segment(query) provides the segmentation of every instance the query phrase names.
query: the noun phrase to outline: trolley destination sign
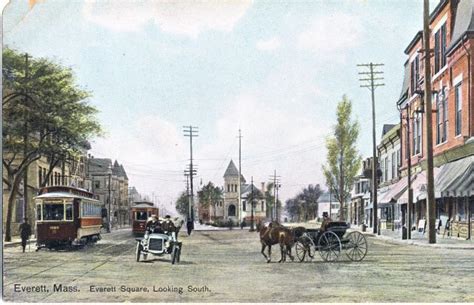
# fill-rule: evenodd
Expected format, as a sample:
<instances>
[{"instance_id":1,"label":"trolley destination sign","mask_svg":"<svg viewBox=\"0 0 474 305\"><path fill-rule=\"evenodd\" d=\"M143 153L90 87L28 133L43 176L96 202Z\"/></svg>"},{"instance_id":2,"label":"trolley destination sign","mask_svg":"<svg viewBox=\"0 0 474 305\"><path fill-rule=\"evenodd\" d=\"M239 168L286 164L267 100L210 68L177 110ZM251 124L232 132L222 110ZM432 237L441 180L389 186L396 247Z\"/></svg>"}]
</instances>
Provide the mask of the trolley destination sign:
<instances>
[{"instance_id":1,"label":"trolley destination sign","mask_svg":"<svg viewBox=\"0 0 474 305\"><path fill-rule=\"evenodd\" d=\"M474 95L474 0L322 1L218 1L145 0L99 1L12 0L2 6L2 273L1 282L2 302L20 303L474 303Z\"/></svg>"}]
</instances>

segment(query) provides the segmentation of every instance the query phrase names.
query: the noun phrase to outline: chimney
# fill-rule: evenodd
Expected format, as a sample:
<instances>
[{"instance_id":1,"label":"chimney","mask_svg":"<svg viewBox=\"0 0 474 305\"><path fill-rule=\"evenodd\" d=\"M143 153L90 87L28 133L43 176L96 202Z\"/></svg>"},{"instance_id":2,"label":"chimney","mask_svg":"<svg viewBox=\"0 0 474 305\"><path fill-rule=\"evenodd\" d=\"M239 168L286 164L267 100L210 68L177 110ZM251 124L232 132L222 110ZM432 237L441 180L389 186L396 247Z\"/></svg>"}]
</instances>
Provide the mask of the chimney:
<instances>
[{"instance_id":1,"label":"chimney","mask_svg":"<svg viewBox=\"0 0 474 305\"><path fill-rule=\"evenodd\" d=\"M261 182L261 189L262 193L265 193L265 182Z\"/></svg>"}]
</instances>

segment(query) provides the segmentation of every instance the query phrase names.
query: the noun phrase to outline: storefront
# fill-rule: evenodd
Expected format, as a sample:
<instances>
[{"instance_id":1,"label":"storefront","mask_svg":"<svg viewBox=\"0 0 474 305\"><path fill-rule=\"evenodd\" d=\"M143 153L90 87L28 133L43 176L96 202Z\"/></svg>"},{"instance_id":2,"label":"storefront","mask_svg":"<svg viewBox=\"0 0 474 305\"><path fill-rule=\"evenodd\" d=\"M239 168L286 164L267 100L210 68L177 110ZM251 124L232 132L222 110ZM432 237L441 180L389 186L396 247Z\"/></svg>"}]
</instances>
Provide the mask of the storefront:
<instances>
[{"instance_id":1,"label":"storefront","mask_svg":"<svg viewBox=\"0 0 474 305\"><path fill-rule=\"evenodd\" d=\"M442 234L462 238L471 238L474 234L474 229L472 223L474 220L473 214L474 210L474 156L470 156L462 159L447 163L442 166L440 173L435 180L435 189L436 197L440 197L437 203L437 215L441 220L446 219L440 230ZM449 221L448 226L445 225Z\"/></svg>"},{"instance_id":2,"label":"storefront","mask_svg":"<svg viewBox=\"0 0 474 305\"><path fill-rule=\"evenodd\" d=\"M380 215L380 219L381 229L396 230L400 229L402 226L402 219L401 206L397 202L400 197L407 188L408 183L407 179L401 179L395 183L386 187L383 191L383 193L381 189L379 200Z\"/></svg>"}]
</instances>

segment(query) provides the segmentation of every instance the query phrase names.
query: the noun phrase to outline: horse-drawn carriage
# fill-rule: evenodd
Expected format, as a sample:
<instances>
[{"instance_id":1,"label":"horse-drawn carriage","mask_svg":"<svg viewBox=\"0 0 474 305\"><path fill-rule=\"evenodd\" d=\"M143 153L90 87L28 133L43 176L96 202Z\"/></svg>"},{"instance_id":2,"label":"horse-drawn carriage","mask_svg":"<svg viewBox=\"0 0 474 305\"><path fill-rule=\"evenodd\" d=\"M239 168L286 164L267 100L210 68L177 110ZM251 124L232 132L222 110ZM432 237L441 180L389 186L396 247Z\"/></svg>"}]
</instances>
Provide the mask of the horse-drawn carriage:
<instances>
[{"instance_id":1,"label":"horse-drawn carriage","mask_svg":"<svg viewBox=\"0 0 474 305\"><path fill-rule=\"evenodd\" d=\"M264 226L259 232L262 248L261 253L266 258L267 262L271 262L271 249L272 245L279 244L280 248L281 258L279 262L285 262L287 254L293 260L291 252L294 245L298 261L309 261L313 259L317 250L324 261L337 261L343 249L348 257L351 261L359 261L363 260L367 253L368 249L367 241L363 234L357 231L347 232L349 226L347 223L330 221L321 226L325 229L307 229L303 227L290 228L283 226L276 222L271 223L267 226ZM266 248L268 248L268 257L265 253Z\"/></svg>"},{"instance_id":2,"label":"horse-drawn carriage","mask_svg":"<svg viewBox=\"0 0 474 305\"><path fill-rule=\"evenodd\" d=\"M344 250L348 258L352 261L359 261L363 260L367 253L368 249L367 241L364 235L357 231L346 233L349 226L347 223L341 222L329 222L325 230L317 229L308 229L296 238L296 243L295 247L296 255L300 262L305 261L309 261L313 259L317 250L324 261L337 261L342 251Z\"/></svg>"}]
</instances>

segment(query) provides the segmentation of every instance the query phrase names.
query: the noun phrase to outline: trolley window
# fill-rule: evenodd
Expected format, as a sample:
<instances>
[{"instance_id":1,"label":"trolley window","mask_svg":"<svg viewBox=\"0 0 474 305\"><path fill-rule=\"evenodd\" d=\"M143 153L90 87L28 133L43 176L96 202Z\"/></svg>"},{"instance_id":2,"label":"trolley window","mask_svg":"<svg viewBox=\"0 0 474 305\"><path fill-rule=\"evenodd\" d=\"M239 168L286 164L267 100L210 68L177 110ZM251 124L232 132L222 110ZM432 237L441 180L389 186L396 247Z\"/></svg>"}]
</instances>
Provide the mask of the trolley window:
<instances>
[{"instance_id":1,"label":"trolley window","mask_svg":"<svg viewBox=\"0 0 474 305\"><path fill-rule=\"evenodd\" d=\"M85 217L100 217L101 215L101 208L99 204L92 202L83 202L82 205L82 216Z\"/></svg>"},{"instance_id":2,"label":"trolley window","mask_svg":"<svg viewBox=\"0 0 474 305\"><path fill-rule=\"evenodd\" d=\"M41 211L42 207L40 204L36 206L36 219L40 221L42 219L41 215Z\"/></svg>"},{"instance_id":3,"label":"trolley window","mask_svg":"<svg viewBox=\"0 0 474 305\"><path fill-rule=\"evenodd\" d=\"M66 220L73 220L73 205L71 204L66 204L65 207L66 213L65 211L66 216Z\"/></svg>"},{"instance_id":4,"label":"trolley window","mask_svg":"<svg viewBox=\"0 0 474 305\"><path fill-rule=\"evenodd\" d=\"M147 220L147 212L145 211L137 211L136 214L136 220Z\"/></svg>"},{"instance_id":5,"label":"trolley window","mask_svg":"<svg viewBox=\"0 0 474 305\"><path fill-rule=\"evenodd\" d=\"M44 203L43 206L43 220L63 220L64 218L64 205L62 204L52 204Z\"/></svg>"}]
</instances>

